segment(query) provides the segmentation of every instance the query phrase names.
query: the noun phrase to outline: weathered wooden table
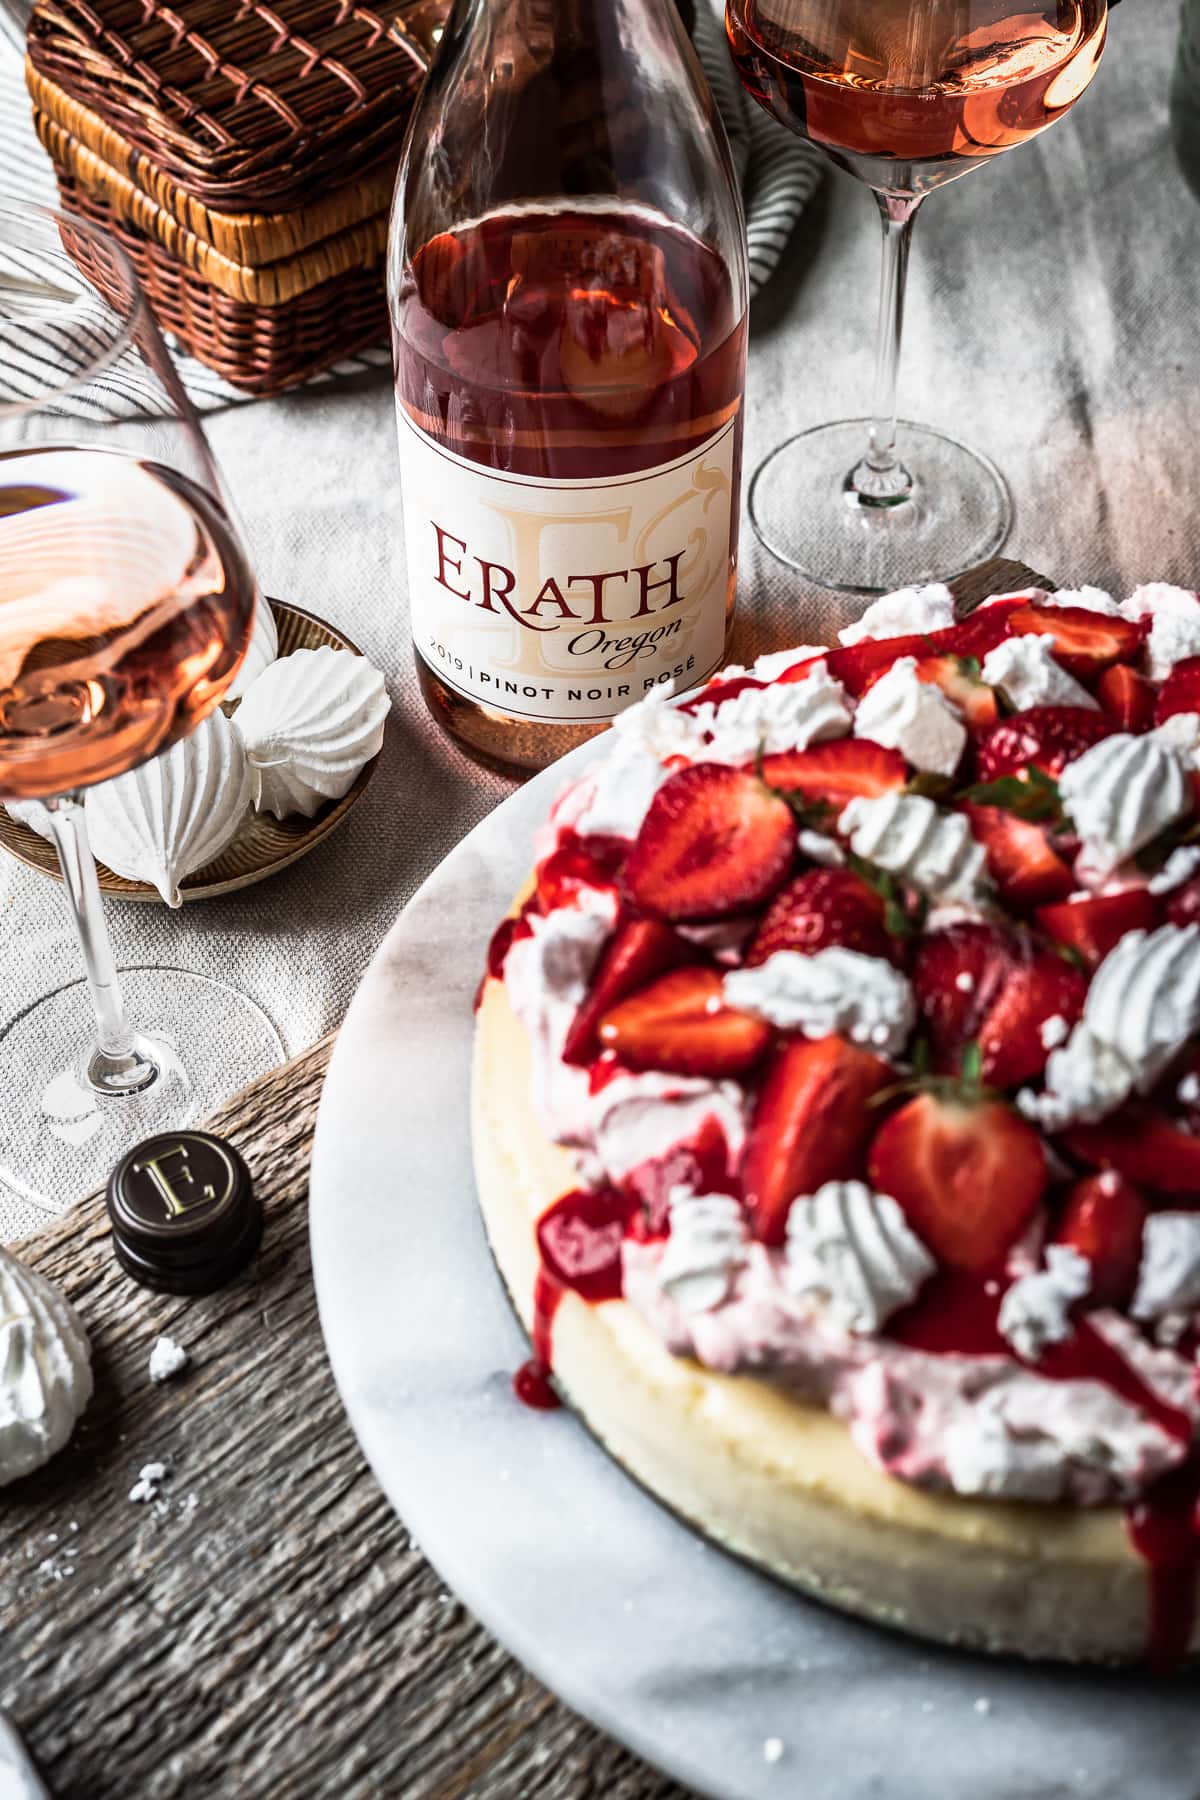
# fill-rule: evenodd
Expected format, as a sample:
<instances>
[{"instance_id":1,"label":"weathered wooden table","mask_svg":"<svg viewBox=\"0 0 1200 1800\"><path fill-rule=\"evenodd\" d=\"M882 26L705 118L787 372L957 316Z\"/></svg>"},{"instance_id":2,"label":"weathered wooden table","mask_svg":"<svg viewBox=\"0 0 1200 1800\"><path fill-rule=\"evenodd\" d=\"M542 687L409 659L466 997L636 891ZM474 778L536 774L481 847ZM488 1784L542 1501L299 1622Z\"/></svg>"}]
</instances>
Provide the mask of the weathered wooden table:
<instances>
[{"instance_id":1,"label":"weathered wooden table","mask_svg":"<svg viewBox=\"0 0 1200 1800\"><path fill-rule=\"evenodd\" d=\"M330 1039L234 1098L211 1123L245 1154L266 1210L265 1244L251 1272L215 1296L186 1300L156 1296L132 1284L113 1259L102 1196L85 1200L17 1253L64 1286L92 1336L97 1391L70 1447L39 1473L0 1493L1 1693L59 1800L145 1800L167 1796L400 1796L417 1800L594 1796L596 1800L679 1800L683 1790L580 1721L519 1667L447 1592L384 1499L355 1442L339 1402L319 1332L307 1241L307 1176L312 1132ZM150 1347L166 1331L190 1350L190 1369L162 1387L149 1382ZM159 1501L140 1505L128 1497L142 1464L169 1465Z\"/></svg>"}]
</instances>

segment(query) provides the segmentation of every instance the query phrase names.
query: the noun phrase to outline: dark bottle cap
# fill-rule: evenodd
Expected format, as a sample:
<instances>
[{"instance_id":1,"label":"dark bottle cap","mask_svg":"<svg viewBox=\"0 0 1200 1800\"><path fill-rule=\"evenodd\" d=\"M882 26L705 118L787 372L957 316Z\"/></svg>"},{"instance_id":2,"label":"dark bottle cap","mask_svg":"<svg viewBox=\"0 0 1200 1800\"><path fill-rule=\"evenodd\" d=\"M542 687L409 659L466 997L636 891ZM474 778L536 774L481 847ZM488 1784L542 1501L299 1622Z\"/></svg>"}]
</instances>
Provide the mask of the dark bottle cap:
<instances>
[{"instance_id":1,"label":"dark bottle cap","mask_svg":"<svg viewBox=\"0 0 1200 1800\"><path fill-rule=\"evenodd\" d=\"M232 1279L252 1257L261 1240L262 1214L246 1165L236 1150L218 1137L202 1131L188 1130L154 1135L127 1153L112 1172L106 1194L116 1256L127 1272L142 1285L171 1294L199 1294L213 1291Z\"/></svg>"}]
</instances>

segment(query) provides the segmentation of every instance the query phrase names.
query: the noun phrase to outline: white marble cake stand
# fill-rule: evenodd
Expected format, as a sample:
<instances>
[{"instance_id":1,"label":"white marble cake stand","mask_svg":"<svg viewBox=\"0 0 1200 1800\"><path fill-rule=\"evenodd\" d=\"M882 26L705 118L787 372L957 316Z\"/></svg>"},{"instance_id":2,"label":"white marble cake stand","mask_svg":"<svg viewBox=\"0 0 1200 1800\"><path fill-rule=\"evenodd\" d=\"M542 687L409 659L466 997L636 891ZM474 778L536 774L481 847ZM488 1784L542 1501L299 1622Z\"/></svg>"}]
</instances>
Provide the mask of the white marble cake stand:
<instances>
[{"instance_id":1,"label":"white marble cake stand","mask_svg":"<svg viewBox=\"0 0 1200 1800\"><path fill-rule=\"evenodd\" d=\"M396 922L365 976L336 1046L320 1109L312 1171L312 1245L321 1319L335 1375L356 1434L384 1490L442 1576L506 1646L570 1705L681 1781L722 1800L961 1800L1196 1800L1200 1687L1195 1683L1036 1668L939 1651L844 1618L798 1597L705 1543L628 1479L569 1413L535 1414L514 1401L509 1376L528 1352L487 1250L473 1189L468 1121L472 1001L489 935L529 868L531 837L565 771L594 752L589 745L512 796L448 857ZM769 1762L763 1745L777 1737L784 1752Z\"/></svg>"}]
</instances>

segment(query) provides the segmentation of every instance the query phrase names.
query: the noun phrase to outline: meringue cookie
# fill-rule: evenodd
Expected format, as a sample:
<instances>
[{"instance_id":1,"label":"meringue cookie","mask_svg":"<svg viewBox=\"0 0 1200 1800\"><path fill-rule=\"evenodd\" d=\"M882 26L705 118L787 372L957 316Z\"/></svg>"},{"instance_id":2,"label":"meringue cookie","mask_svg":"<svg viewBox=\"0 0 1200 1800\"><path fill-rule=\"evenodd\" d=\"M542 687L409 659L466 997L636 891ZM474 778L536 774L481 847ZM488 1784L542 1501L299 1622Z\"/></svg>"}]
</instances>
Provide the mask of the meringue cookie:
<instances>
[{"instance_id":1,"label":"meringue cookie","mask_svg":"<svg viewBox=\"0 0 1200 1800\"><path fill-rule=\"evenodd\" d=\"M1112 871L1191 810L1191 792L1180 757L1154 736L1117 733L1102 739L1064 768L1058 782L1062 801L1084 843L1082 857L1088 867L1101 873Z\"/></svg>"},{"instance_id":2,"label":"meringue cookie","mask_svg":"<svg viewBox=\"0 0 1200 1800\"><path fill-rule=\"evenodd\" d=\"M998 1329L1022 1359L1036 1363L1046 1345L1064 1341L1071 1335L1070 1306L1087 1295L1091 1286L1092 1272L1090 1261L1071 1246L1050 1244L1045 1251L1045 1267L1021 1276L1004 1294L998 1316Z\"/></svg>"},{"instance_id":3,"label":"meringue cookie","mask_svg":"<svg viewBox=\"0 0 1200 1800\"><path fill-rule=\"evenodd\" d=\"M1052 636L1031 634L1006 639L992 649L984 659L981 672L985 684L1002 687L1014 706L1021 710L1044 705L1069 706L1098 710L1098 702L1054 657L1055 640Z\"/></svg>"},{"instance_id":4,"label":"meringue cookie","mask_svg":"<svg viewBox=\"0 0 1200 1800\"><path fill-rule=\"evenodd\" d=\"M915 657L902 657L865 692L858 705L854 721L854 735L899 751L917 769L952 776L959 763L968 735L958 710L937 685L919 679Z\"/></svg>"},{"instance_id":5,"label":"meringue cookie","mask_svg":"<svg viewBox=\"0 0 1200 1800\"><path fill-rule=\"evenodd\" d=\"M724 977L724 994L728 1005L763 1019L784 1031L798 1030L815 1039L838 1033L889 1058L901 1053L915 1023L916 1007L909 978L885 960L840 946L828 946L810 954L787 950L775 951L760 964L732 971Z\"/></svg>"},{"instance_id":6,"label":"meringue cookie","mask_svg":"<svg viewBox=\"0 0 1200 1800\"><path fill-rule=\"evenodd\" d=\"M66 1444L91 1395L93 1387L88 1340L70 1304L52 1283L0 1248L0 1485L13 1481L39 1467Z\"/></svg>"},{"instance_id":7,"label":"meringue cookie","mask_svg":"<svg viewBox=\"0 0 1200 1800\"><path fill-rule=\"evenodd\" d=\"M875 1335L891 1315L910 1302L936 1268L935 1260L911 1228L897 1200L873 1190L861 1181L833 1181L825 1182L813 1195L797 1197L787 1214L785 1284L789 1292L798 1297L810 1294L822 1301L832 1319L851 1335Z\"/></svg>"},{"instance_id":8,"label":"meringue cookie","mask_svg":"<svg viewBox=\"0 0 1200 1800\"><path fill-rule=\"evenodd\" d=\"M88 789L84 808L89 838L96 856L124 878L152 882L170 907L182 905L181 882L188 874L214 860L236 835L250 804L250 773L241 740L228 718L218 708L190 735L161 755L117 778Z\"/></svg>"},{"instance_id":9,"label":"meringue cookie","mask_svg":"<svg viewBox=\"0 0 1200 1800\"><path fill-rule=\"evenodd\" d=\"M384 722L390 705L382 674L364 658L348 651L326 647L299 650L270 664L248 688L234 719L249 759L254 807L280 818L297 812L311 817L324 801L343 797L367 762L377 754L383 742Z\"/></svg>"},{"instance_id":10,"label":"meringue cookie","mask_svg":"<svg viewBox=\"0 0 1200 1800\"><path fill-rule=\"evenodd\" d=\"M48 810L40 800L17 801L5 802L5 809L13 819L24 825L49 842L53 842L53 834L50 827Z\"/></svg>"},{"instance_id":11,"label":"meringue cookie","mask_svg":"<svg viewBox=\"0 0 1200 1800\"><path fill-rule=\"evenodd\" d=\"M839 815L838 828L856 854L911 883L934 904L958 904L976 910L986 902L990 892L985 850L973 835L966 815L944 811L924 796L896 790L876 797L855 797Z\"/></svg>"},{"instance_id":12,"label":"meringue cookie","mask_svg":"<svg viewBox=\"0 0 1200 1800\"><path fill-rule=\"evenodd\" d=\"M1135 621L1150 616L1151 623L1147 644L1148 670L1154 680L1163 680L1178 661L1200 655L1200 599L1195 592L1166 583L1157 582L1140 585L1121 605L1120 612L1128 620Z\"/></svg>"},{"instance_id":13,"label":"meringue cookie","mask_svg":"<svg viewBox=\"0 0 1200 1800\"><path fill-rule=\"evenodd\" d=\"M841 645L850 646L863 641L926 633L947 628L955 623L954 597L949 587L942 583L931 583L901 589L881 596L868 606L858 621L840 630L838 635Z\"/></svg>"},{"instance_id":14,"label":"meringue cookie","mask_svg":"<svg viewBox=\"0 0 1200 1800\"><path fill-rule=\"evenodd\" d=\"M278 653L278 630L272 607L268 599L259 593L251 636L239 671L225 693L225 702L239 700L267 666L276 660Z\"/></svg>"},{"instance_id":15,"label":"meringue cookie","mask_svg":"<svg viewBox=\"0 0 1200 1800\"><path fill-rule=\"evenodd\" d=\"M744 1260L749 1236L743 1211L737 1200L725 1194L696 1195L684 1187L673 1189L669 1199L670 1234L656 1274L660 1290L686 1313L706 1312L721 1304L728 1295L736 1271Z\"/></svg>"}]
</instances>

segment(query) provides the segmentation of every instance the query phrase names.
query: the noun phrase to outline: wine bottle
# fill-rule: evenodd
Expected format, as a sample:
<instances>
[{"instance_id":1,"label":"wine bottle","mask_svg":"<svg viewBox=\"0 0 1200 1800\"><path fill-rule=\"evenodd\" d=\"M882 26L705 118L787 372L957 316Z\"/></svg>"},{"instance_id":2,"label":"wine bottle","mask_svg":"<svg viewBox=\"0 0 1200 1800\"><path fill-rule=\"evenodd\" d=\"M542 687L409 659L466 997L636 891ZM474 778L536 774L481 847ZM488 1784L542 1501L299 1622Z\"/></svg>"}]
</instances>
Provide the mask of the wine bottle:
<instances>
[{"instance_id":1,"label":"wine bottle","mask_svg":"<svg viewBox=\"0 0 1200 1800\"><path fill-rule=\"evenodd\" d=\"M483 762L539 768L594 733L657 685L695 685L722 664L734 606L748 289L741 207L720 117L672 0L457 0L410 125L395 195L388 268L413 643L423 693L438 722Z\"/></svg>"}]
</instances>

